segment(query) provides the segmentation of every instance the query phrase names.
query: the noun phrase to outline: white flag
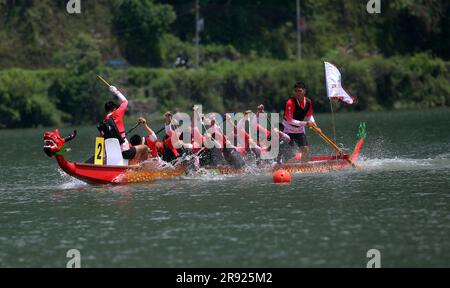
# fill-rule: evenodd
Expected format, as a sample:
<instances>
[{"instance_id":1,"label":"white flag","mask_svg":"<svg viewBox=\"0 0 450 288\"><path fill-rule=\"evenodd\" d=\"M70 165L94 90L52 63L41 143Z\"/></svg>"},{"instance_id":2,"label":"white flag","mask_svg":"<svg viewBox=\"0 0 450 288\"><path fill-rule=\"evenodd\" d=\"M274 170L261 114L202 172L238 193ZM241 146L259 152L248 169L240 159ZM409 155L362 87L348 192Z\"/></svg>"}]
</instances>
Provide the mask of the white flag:
<instances>
[{"instance_id":1,"label":"white flag","mask_svg":"<svg viewBox=\"0 0 450 288\"><path fill-rule=\"evenodd\" d=\"M354 98L347 93L342 87L341 82L341 74L335 65L328 62L324 62L325 64L325 74L326 80L327 94L330 99L335 98L340 101L344 102L348 104L354 104Z\"/></svg>"}]
</instances>

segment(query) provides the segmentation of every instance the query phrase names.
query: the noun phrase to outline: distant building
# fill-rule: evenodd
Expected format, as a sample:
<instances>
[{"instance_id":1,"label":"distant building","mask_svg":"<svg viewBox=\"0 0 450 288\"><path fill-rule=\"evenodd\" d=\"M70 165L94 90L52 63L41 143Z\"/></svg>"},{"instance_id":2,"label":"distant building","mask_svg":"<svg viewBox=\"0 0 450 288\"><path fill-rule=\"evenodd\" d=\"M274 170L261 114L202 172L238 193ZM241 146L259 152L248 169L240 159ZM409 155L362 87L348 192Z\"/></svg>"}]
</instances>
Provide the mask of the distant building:
<instances>
[{"instance_id":1,"label":"distant building","mask_svg":"<svg viewBox=\"0 0 450 288\"><path fill-rule=\"evenodd\" d=\"M126 70L128 67L128 63L123 59L112 59L107 62L107 63L112 69L117 70Z\"/></svg>"}]
</instances>

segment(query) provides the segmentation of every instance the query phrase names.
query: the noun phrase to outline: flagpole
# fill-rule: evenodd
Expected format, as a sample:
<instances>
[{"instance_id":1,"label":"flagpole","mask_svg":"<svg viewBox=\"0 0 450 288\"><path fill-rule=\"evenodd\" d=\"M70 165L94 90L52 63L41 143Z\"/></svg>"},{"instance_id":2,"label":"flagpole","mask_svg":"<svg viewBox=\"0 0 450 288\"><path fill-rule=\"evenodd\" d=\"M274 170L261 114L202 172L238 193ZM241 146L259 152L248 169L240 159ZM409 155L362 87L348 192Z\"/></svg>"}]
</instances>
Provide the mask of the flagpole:
<instances>
[{"instance_id":1,"label":"flagpole","mask_svg":"<svg viewBox=\"0 0 450 288\"><path fill-rule=\"evenodd\" d=\"M328 85L327 66L327 62L325 62L324 72L325 76L325 89L327 92L327 97L330 102L331 118L331 125L333 129L333 139L335 143L337 138L336 135L336 121L334 115L333 101L331 99L330 95L330 91L328 91Z\"/></svg>"},{"instance_id":2,"label":"flagpole","mask_svg":"<svg viewBox=\"0 0 450 288\"><path fill-rule=\"evenodd\" d=\"M335 143L337 138L336 136L335 121L335 119L333 105L332 101L327 92L327 93L327 97L330 103L331 115L332 121L332 123L333 139ZM324 67L324 72L325 84L326 92L328 88L327 80L326 69L326 68L327 67Z\"/></svg>"},{"instance_id":3,"label":"flagpole","mask_svg":"<svg viewBox=\"0 0 450 288\"><path fill-rule=\"evenodd\" d=\"M329 98L331 110L332 123L333 135L333 139L336 144L337 141L336 140L337 136L336 138L335 120L333 105L332 100Z\"/></svg>"},{"instance_id":4,"label":"flagpole","mask_svg":"<svg viewBox=\"0 0 450 288\"><path fill-rule=\"evenodd\" d=\"M341 79L341 74L337 67L331 63L327 62L324 62L325 66L325 83L327 94L328 99L329 97L331 113L334 140L336 143L336 134L334 110L333 106L332 99L336 98L339 101L341 101L347 104L354 104L354 98L349 95L342 86Z\"/></svg>"}]
</instances>

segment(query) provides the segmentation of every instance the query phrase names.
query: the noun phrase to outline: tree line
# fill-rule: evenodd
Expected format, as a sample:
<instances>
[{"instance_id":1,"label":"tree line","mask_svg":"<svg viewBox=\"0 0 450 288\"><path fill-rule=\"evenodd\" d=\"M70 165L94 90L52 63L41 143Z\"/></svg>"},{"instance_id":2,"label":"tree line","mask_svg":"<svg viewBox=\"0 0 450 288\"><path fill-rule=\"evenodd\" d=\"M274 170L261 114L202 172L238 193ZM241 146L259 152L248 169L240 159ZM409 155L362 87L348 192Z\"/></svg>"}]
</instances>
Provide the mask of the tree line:
<instances>
[{"instance_id":1,"label":"tree line","mask_svg":"<svg viewBox=\"0 0 450 288\"><path fill-rule=\"evenodd\" d=\"M71 44L79 33L89 34L97 43L103 61L114 58L123 58L132 66L155 67L170 67L178 52L183 51L193 58L193 39L195 35L195 0L108 0L82 1L82 14L72 16L66 12L66 1L38 0L18 1L0 0L0 68L45 68L58 66L53 56ZM349 55L359 58L381 55L387 57L425 52L445 60L450 60L450 2L445 0L392 0L382 2L381 14L369 14L366 10L367 0L301 0L302 54L306 59L323 57L333 53ZM209 53L201 59L204 63L224 58L233 60L259 57L292 60L296 53L296 0L260 0L256 1L240 0L200 0L200 16L204 21L204 28L200 35L201 42Z\"/></svg>"},{"instance_id":2,"label":"tree line","mask_svg":"<svg viewBox=\"0 0 450 288\"><path fill-rule=\"evenodd\" d=\"M359 103L350 109L362 110L403 109L422 107L449 106L450 1L441 0L395 0L382 2L382 14L371 15L366 12L367 0L301 0L302 22L302 61L296 61L296 0L227 1L223 0L200 0L200 16L205 22L201 35L201 69L173 69L173 62L181 52L189 59L187 68L192 67L195 53L194 39L195 1L167 0L108 0L82 1L82 14L70 15L65 11L66 1L36 0L17 1L0 0L0 100L0 127L32 127L40 125L53 125L94 123L101 119L103 101L109 98L107 91L96 82L95 75L102 73L126 89L132 98L153 111L178 108L183 110L193 103L200 103L215 111L235 111L263 101L270 110L279 110L283 99L290 95L293 81L301 79L308 83L317 111L327 111L329 105L325 103L323 81L323 60L330 61L341 67L346 87L359 98ZM130 67L126 70L115 70L110 66L111 59L123 59Z\"/></svg>"}]
</instances>

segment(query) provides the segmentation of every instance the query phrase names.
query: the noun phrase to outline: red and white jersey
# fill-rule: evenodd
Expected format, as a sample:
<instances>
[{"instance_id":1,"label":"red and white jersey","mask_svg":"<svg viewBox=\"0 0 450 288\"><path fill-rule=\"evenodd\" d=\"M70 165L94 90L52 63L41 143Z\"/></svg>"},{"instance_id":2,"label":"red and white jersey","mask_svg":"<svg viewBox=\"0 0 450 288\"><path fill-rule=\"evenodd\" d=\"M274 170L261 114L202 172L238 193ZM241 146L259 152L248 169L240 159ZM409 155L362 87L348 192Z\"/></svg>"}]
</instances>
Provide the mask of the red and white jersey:
<instances>
[{"instance_id":1,"label":"red and white jersey","mask_svg":"<svg viewBox=\"0 0 450 288\"><path fill-rule=\"evenodd\" d=\"M149 147L151 151L151 156L152 158L156 158L158 156L158 152L156 148L157 138L155 133L153 133L145 137L145 145Z\"/></svg>"},{"instance_id":2,"label":"red and white jersey","mask_svg":"<svg viewBox=\"0 0 450 288\"><path fill-rule=\"evenodd\" d=\"M254 129L260 133L266 134L265 135L266 138L269 137L270 133L270 131L266 129L266 128L261 125L260 120L259 113L255 113L257 114L253 117L252 117L251 121L253 129ZM258 141L260 140L258 139L257 139Z\"/></svg>"},{"instance_id":3,"label":"red and white jersey","mask_svg":"<svg viewBox=\"0 0 450 288\"><path fill-rule=\"evenodd\" d=\"M118 96L121 102L120 106L112 112L107 115L104 120L105 121L110 117L112 117L121 136L124 140L125 141L121 146L121 151L125 151L130 149L130 146L126 138L125 130L123 121L123 117L126 111L128 104L128 100L119 92Z\"/></svg>"},{"instance_id":4,"label":"red and white jersey","mask_svg":"<svg viewBox=\"0 0 450 288\"><path fill-rule=\"evenodd\" d=\"M123 121L123 117L125 113L128 103L129 102L125 99L126 100L122 102L119 107L112 112L107 115L104 120L105 121L110 117L112 117L119 131L120 135L124 138L125 138L125 130Z\"/></svg>"},{"instance_id":5,"label":"red and white jersey","mask_svg":"<svg viewBox=\"0 0 450 288\"><path fill-rule=\"evenodd\" d=\"M284 127L283 132L289 134L296 134L305 133L305 127L308 121L315 122L313 115L312 105L311 101L305 97L300 101L297 98L293 97L286 101L285 109L284 118L282 123Z\"/></svg>"}]
</instances>

